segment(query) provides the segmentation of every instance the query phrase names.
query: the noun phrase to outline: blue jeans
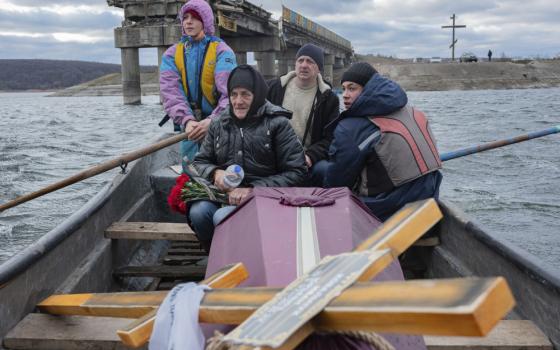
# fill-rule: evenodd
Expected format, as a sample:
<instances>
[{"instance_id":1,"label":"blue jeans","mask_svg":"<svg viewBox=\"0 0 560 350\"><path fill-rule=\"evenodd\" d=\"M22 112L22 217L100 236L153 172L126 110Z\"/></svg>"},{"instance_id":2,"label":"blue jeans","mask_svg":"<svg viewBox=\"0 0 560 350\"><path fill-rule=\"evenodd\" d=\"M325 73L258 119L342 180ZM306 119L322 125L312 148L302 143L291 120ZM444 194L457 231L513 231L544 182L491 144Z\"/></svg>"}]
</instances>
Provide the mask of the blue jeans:
<instances>
[{"instance_id":1,"label":"blue jeans","mask_svg":"<svg viewBox=\"0 0 560 350\"><path fill-rule=\"evenodd\" d=\"M314 187L324 187L324 180L329 164L327 160L322 160L312 165L308 177L308 182L309 186Z\"/></svg>"},{"instance_id":2,"label":"blue jeans","mask_svg":"<svg viewBox=\"0 0 560 350\"><path fill-rule=\"evenodd\" d=\"M236 208L235 206L226 206L222 208L217 203L205 200L199 200L201 201L191 202L188 214L189 221L199 240L204 247L210 247L210 243L213 237L215 226L219 224L224 218Z\"/></svg>"}]
</instances>

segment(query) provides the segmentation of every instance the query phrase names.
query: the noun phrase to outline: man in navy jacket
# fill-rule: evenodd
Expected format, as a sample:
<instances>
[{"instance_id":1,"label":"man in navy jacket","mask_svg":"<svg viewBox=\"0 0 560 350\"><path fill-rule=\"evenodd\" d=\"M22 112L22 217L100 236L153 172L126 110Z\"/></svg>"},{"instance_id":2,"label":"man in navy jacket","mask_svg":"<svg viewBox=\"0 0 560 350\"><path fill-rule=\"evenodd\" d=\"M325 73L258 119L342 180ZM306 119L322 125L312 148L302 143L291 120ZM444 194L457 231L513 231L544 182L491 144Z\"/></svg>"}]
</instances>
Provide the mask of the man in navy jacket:
<instances>
[{"instance_id":1,"label":"man in navy jacket","mask_svg":"<svg viewBox=\"0 0 560 350\"><path fill-rule=\"evenodd\" d=\"M354 64L342 76L343 100L346 110L341 113L339 122L334 133L334 139L329 149L329 163L325 178L325 187L337 187L346 186L353 190L380 220L384 221L407 203L414 201L438 196L442 176L439 171L441 163L432 132L423 113L409 104L405 91L396 83L379 75L375 69L367 63L360 62Z\"/></svg>"}]
</instances>

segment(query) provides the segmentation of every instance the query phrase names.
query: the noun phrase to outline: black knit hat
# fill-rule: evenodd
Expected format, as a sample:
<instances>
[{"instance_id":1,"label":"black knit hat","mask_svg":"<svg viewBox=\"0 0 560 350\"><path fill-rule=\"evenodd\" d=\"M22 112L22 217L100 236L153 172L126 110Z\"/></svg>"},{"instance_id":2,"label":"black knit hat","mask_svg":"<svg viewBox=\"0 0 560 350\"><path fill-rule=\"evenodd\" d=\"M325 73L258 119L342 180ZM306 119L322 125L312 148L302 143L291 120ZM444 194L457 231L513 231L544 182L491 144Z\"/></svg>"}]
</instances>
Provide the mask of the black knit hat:
<instances>
[{"instance_id":1,"label":"black knit hat","mask_svg":"<svg viewBox=\"0 0 560 350\"><path fill-rule=\"evenodd\" d=\"M324 59L324 53L323 49L313 44L309 43L301 47L297 52L296 56L296 60L301 56L307 56L313 59L313 61L317 64L320 71L323 71Z\"/></svg>"},{"instance_id":2,"label":"black knit hat","mask_svg":"<svg viewBox=\"0 0 560 350\"><path fill-rule=\"evenodd\" d=\"M252 92L254 96L252 103L247 115L248 117L252 117L266 102L266 97L268 93L268 88L266 82L260 72L259 72L249 65L243 64L233 69L230 74L227 83L228 95L230 95L234 88L240 87L245 88ZM231 102L229 106L231 115L234 115Z\"/></svg>"},{"instance_id":3,"label":"black knit hat","mask_svg":"<svg viewBox=\"0 0 560 350\"><path fill-rule=\"evenodd\" d=\"M255 92L254 85L254 74L249 67L242 66L235 71L235 75L230 73L227 85L228 90L228 94L230 94L234 88L241 87L247 89L253 93Z\"/></svg>"},{"instance_id":4,"label":"black knit hat","mask_svg":"<svg viewBox=\"0 0 560 350\"><path fill-rule=\"evenodd\" d=\"M377 73L374 67L368 63L364 62L358 62L353 64L352 64L350 68L342 74L341 84L347 81L353 82L358 84L362 86L365 86L372 76Z\"/></svg>"}]
</instances>

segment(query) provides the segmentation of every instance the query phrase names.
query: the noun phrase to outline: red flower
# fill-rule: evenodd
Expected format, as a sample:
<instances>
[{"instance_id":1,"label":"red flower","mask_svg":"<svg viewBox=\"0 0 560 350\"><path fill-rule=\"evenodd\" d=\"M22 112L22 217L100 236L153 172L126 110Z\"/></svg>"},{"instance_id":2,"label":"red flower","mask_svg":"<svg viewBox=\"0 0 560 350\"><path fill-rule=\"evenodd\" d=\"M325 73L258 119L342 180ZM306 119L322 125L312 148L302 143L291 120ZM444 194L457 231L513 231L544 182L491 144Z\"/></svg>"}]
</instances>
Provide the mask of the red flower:
<instances>
[{"instance_id":1,"label":"red flower","mask_svg":"<svg viewBox=\"0 0 560 350\"><path fill-rule=\"evenodd\" d=\"M186 174L181 174L176 180L176 184L171 190L169 195L167 199L170 209L174 211L178 212L186 216L187 210L187 205L181 197L181 192L185 184L190 181L190 177Z\"/></svg>"},{"instance_id":2,"label":"red flower","mask_svg":"<svg viewBox=\"0 0 560 350\"><path fill-rule=\"evenodd\" d=\"M187 213L188 203L200 200L210 200L215 202L227 204L228 202L228 195L211 185L204 184L199 182L195 179L192 180L188 175L183 174L176 179L176 184L171 190L167 199L170 210L178 212L184 215Z\"/></svg>"}]
</instances>

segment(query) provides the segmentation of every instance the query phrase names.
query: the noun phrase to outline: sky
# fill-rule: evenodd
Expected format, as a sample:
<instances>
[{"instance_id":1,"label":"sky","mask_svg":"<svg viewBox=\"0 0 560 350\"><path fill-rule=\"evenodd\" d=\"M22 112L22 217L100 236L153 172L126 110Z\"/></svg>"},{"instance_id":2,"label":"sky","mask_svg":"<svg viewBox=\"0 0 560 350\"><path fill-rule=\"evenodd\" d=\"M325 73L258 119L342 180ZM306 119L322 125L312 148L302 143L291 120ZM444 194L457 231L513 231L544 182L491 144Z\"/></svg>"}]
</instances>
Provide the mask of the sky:
<instances>
[{"instance_id":1,"label":"sky","mask_svg":"<svg viewBox=\"0 0 560 350\"><path fill-rule=\"evenodd\" d=\"M456 57L465 52L471 52L484 57L490 48L496 57L551 57L560 56L560 0L471 0L467 1L445 0L312 0L254 0L253 4L272 12L274 18L279 18L282 4L339 34L352 42L355 52L362 54L378 54L402 58L423 57L450 57L451 29L441 29L441 25L450 25L453 12L457 15L457 24L468 25L465 29L456 29L457 44ZM65 59L115 63L120 63L120 51L114 47L113 28L118 27L123 19L123 9L109 7L106 0L0 0L0 59L28 58ZM141 64L146 65L158 64L156 49L142 49L140 55Z\"/></svg>"}]
</instances>

